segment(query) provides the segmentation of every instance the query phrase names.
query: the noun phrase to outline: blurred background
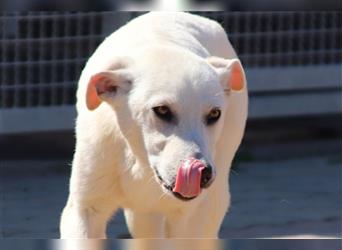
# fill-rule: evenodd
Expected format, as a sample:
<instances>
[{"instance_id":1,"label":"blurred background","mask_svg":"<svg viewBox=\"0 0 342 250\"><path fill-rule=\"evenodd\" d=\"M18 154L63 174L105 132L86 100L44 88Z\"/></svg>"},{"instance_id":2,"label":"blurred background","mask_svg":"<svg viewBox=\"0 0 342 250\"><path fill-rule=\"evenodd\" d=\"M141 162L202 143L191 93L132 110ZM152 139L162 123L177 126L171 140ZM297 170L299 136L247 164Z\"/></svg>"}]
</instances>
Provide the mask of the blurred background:
<instances>
[{"instance_id":1,"label":"blurred background","mask_svg":"<svg viewBox=\"0 0 342 250\"><path fill-rule=\"evenodd\" d=\"M254 8L250 0L220 3L227 10L259 10L258 12L192 12L218 21L224 27L246 70L250 94L249 118L244 139L233 166L230 178L232 198L232 204L220 232L220 238L336 238L342 236L342 153L342 11L280 12L265 12L260 10L277 9L287 10L280 1L274 2L273 8L267 0L261 1ZM86 60L105 37L115 30L143 12L82 12L40 11L36 12L6 12L0 15L0 235L5 238L59 238L58 226L60 213L66 201L74 146L75 98L76 84ZM119 238L129 237L121 211L110 222L108 237ZM117 2L102 0L94 8L93 1L84 1L83 7L101 10L105 8L125 7ZM34 0L25 2L33 9L55 9L54 5L47 5L45 1ZM1 1L1 7L8 9L27 8L14 1ZM325 10L341 10L341 2L326 0ZM315 8L319 1L295 1L301 6ZM72 7L79 1L64 1Z\"/></svg>"},{"instance_id":2,"label":"blurred background","mask_svg":"<svg viewBox=\"0 0 342 250\"><path fill-rule=\"evenodd\" d=\"M44 10L47 11L80 10L85 11L94 10L98 11L109 10L149 10L153 9L164 10L214 10L237 11L301 11L305 10L326 11L342 11L342 2L338 0L261 0L257 1L251 0L169 0L99 0L95 1L89 0L72 0L74 1L62 0L57 1L51 0L28 0L24 1L20 0L2 0L0 3L0 10L3 9L9 11L21 11L25 10L38 11Z\"/></svg>"}]
</instances>

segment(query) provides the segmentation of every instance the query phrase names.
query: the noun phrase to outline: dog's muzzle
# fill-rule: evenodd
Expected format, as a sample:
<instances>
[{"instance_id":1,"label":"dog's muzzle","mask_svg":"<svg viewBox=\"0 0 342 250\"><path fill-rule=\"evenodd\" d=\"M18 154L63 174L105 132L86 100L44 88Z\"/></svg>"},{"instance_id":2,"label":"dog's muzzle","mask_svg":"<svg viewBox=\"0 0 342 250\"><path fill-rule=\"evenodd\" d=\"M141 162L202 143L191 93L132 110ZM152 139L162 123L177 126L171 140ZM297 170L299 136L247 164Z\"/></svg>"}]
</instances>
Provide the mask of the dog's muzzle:
<instances>
[{"instance_id":1,"label":"dog's muzzle","mask_svg":"<svg viewBox=\"0 0 342 250\"><path fill-rule=\"evenodd\" d=\"M203 161L198 159L193 158L189 158L180 165L177 172L176 181L174 186L172 190L176 195L177 197L182 198L189 199L197 197L200 193L202 188L206 188L209 187L213 180L213 170L211 166Z\"/></svg>"}]
</instances>

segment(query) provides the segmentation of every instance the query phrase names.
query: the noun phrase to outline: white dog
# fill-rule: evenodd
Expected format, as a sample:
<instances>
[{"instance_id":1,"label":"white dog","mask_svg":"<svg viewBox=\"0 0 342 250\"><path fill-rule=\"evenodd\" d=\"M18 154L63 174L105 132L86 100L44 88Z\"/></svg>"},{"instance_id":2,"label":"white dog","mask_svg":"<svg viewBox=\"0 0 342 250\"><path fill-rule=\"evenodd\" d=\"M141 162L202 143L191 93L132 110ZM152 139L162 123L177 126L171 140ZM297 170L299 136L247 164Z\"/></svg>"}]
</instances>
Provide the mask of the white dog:
<instances>
[{"instance_id":1,"label":"white dog","mask_svg":"<svg viewBox=\"0 0 342 250\"><path fill-rule=\"evenodd\" d=\"M80 78L77 94L76 146L70 183L70 194L62 215L60 229L62 238L105 238L107 221L117 209L123 208L130 233L135 238L216 238L221 224L230 203L228 180L230 166L243 135L247 114L248 99L246 81L243 69L223 29L218 23L205 18L185 13L149 13L135 19L106 38L89 60Z\"/></svg>"}]
</instances>

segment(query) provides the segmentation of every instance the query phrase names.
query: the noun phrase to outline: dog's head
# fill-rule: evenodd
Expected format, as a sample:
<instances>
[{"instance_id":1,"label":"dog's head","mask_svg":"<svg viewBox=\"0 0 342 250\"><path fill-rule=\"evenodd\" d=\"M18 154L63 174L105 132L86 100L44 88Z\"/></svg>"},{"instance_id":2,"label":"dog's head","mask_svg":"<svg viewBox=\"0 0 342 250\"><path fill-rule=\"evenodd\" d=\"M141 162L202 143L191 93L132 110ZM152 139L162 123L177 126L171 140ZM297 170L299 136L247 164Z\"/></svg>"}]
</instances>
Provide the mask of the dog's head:
<instances>
[{"instance_id":1,"label":"dog's head","mask_svg":"<svg viewBox=\"0 0 342 250\"><path fill-rule=\"evenodd\" d=\"M223 128L224 118L229 101L229 92L234 91L240 91L245 88L245 76L239 60L235 59L229 60L213 57L206 59L201 58L189 52L176 49L156 48L147 48L131 57L118 59L111 70L94 74L89 81L86 100L88 109L94 110L104 101L114 109L118 123L127 142L137 159L143 165L149 165L153 170L161 185L179 198L185 200L194 198L200 194L201 189L209 187L214 180L216 171L213 157L216 144L220 137Z\"/></svg>"}]
</instances>

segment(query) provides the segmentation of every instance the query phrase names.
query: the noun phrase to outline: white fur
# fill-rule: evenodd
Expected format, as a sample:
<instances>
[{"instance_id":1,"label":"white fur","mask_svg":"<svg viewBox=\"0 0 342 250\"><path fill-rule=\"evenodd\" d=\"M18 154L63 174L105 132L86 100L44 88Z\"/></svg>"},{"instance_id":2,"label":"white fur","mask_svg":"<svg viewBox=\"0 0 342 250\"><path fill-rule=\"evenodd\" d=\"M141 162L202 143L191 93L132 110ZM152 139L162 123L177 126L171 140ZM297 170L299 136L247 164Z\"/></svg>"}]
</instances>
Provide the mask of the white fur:
<instances>
[{"instance_id":1,"label":"white fur","mask_svg":"<svg viewBox=\"0 0 342 250\"><path fill-rule=\"evenodd\" d=\"M221 84L222 78L216 69L208 63L207 58L213 56L228 59L235 59L236 55L222 27L217 23L205 18L184 13L149 13L132 21L106 38L89 60L80 78L77 94L77 109L76 136L77 140L70 183L70 194L62 215L60 229L62 238L106 238L106 223L118 208L123 208L129 229L134 238L161 238L166 237L189 238L216 238L221 224L230 203L228 180L230 166L243 135L247 114L247 86L240 92L224 93ZM151 166L155 166L166 181L171 181L175 174L179 163L194 152L200 152L215 167L216 177L212 185L192 201L182 201L176 198L160 184ZM123 82L119 84L119 92L114 95L104 95L102 104L93 111L87 109L85 97L90 77L99 72L121 68L123 64L128 73L134 80L133 86ZM166 103L178 113L178 125L166 125L153 115L151 108ZM201 119L211 106L219 106L223 110L221 120L212 128L206 128Z\"/></svg>"}]
</instances>

